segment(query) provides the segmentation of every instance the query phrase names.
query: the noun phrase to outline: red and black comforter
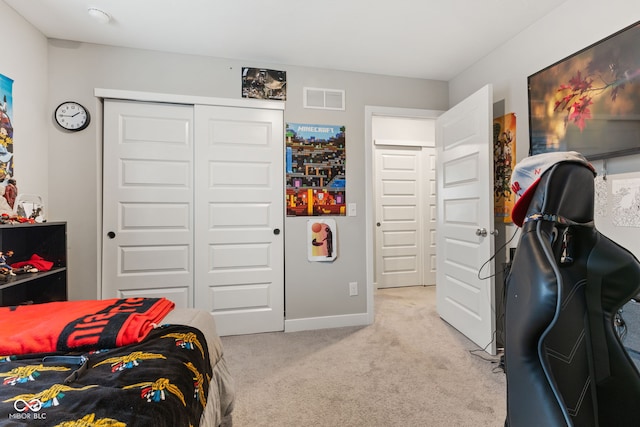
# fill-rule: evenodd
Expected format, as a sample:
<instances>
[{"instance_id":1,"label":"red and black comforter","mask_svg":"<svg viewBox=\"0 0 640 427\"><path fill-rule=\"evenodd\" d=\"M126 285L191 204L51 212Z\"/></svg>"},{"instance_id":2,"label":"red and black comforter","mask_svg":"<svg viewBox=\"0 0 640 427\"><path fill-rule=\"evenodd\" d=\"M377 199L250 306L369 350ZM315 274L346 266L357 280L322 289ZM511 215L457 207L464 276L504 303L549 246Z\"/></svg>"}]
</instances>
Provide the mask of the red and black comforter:
<instances>
[{"instance_id":1,"label":"red and black comforter","mask_svg":"<svg viewBox=\"0 0 640 427\"><path fill-rule=\"evenodd\" d=\"M44 354L7 357L0 363L0 425L85 426L89 425L174 427L181 426L197 426L205 406L212 372L205 338L199 330L188 326L169 325L153 329L142 343L111 349L94 351L81 355L87 358L84 367L82 358L61 358L59 354Z\"/></svg>"},{"instance_id":2,"label":"red and black comforter","mask_svg":"<svg viewBox=\"0 0 640 427\"><path fill-rule=\"evenodd\" d=\"M0 361L0 426L86 426L90 425L174 427L183 426L198 426L205 406L212 372L206 340L198 329L179 325L166 325L151 330L141 342L120 347L85 352L28 354L17 356L4 356ZM70 358L58 356L75 356Z\"/></svg>"}]
</instances>

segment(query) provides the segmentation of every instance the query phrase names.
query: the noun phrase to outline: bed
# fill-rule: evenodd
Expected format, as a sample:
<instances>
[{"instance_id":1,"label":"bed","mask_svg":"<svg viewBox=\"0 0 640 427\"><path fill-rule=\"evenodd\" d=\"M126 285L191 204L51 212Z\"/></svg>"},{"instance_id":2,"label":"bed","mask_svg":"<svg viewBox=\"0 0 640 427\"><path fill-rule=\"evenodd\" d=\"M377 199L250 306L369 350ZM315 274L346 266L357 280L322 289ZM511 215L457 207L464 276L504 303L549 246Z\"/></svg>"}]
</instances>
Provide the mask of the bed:
<instances>
[{"instance_id":1,"label":"bed","mask_svg":"<svg viewBox=\"0 0 640 427\"><path fill-rule=\"evenodd\" d=\"M12 307L0 307L0 426L40 425L45 426L172 426L231 427L235 391L212 316L204 310L173 308L173 303L163 299L132 298L96 301L61 302ZM85 304L82 314L78 317L76 306ZM164 304L160 310L154 305L159 301Z\"/></svg>"}]
</instances>

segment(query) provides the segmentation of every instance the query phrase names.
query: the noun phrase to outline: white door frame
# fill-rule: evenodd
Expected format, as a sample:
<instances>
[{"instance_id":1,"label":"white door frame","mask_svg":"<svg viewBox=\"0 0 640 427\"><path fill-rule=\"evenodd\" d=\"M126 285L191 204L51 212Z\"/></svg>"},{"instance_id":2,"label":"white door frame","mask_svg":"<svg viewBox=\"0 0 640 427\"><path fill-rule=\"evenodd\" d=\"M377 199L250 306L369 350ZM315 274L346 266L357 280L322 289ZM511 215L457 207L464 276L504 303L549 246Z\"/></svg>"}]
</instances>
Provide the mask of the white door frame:
<instances>
[{"instance_id":1,"label":"white door frame","mask_svg":"<svg viewBox=\"0 0 640 427\"><path fill-rule=\"evenodd\" d=\"M365 106L365 189L366 213L365 221L366 223L366 269L367 291L367 321L371 324L374 320L375 264L374 246L375 240L374 229L375 231L375 198L373 192L373 182L374 160L373 155L374 147L373 134L372 129L373 117L378 116L412 118L435 119L445 111L389 107L373 106Z\"/></svg>"}]
</instances>

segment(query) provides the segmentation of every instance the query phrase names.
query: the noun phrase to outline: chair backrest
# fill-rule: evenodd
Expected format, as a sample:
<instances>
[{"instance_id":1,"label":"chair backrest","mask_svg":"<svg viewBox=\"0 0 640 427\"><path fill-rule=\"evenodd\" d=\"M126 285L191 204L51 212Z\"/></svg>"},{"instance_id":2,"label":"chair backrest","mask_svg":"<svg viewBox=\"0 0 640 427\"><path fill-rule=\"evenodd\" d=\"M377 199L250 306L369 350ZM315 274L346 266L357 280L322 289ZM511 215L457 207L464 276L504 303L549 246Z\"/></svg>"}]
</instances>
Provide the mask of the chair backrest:
<instances>
[{"instance_id":1,"label":"chair backrest","mask_svg":"<svg viewBox=\"0 0 640 427\"><path fill-rule=\"evenodd\" d=\"M596 426L640 426L640 374L629 356L615 331L614 318L619 308L637 294L640 287L640 263L632 254L598 232L593 223L594 201L594 176L592 171L580 163L557 163L542 175L527 211L528 220L524 223L507 282L505 309L505 369L507 381L507 425L511 427Z\"/></svg>"}]
</instances>

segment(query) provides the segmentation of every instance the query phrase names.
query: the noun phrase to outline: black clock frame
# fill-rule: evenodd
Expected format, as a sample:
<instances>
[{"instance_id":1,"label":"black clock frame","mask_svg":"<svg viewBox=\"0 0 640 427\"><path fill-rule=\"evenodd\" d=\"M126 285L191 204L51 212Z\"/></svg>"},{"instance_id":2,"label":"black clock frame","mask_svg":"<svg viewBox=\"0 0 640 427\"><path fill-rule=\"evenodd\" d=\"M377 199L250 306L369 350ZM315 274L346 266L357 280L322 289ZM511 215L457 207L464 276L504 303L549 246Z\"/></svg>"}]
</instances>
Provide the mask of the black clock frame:
<instances>
[{"instance_id":1,"label":"black clock frame","mask_svg":"<svg viewBox=\"0 0 640 427\"><path fill-rule=\"evenodd\" d=\"M89 125L91 121L91 117L88 109L78 102L74 101L64 101L57 106L54 111L54 119L56 124L62 129L66 131L73 132L77 132L86 129ZM76 128L70 128L66 127L59 121L57 113L60 108L64 105L70 103L75 104L84 111L86 116L86 120L84 124L80 127Z\"/></svg>"}]
</instances>

